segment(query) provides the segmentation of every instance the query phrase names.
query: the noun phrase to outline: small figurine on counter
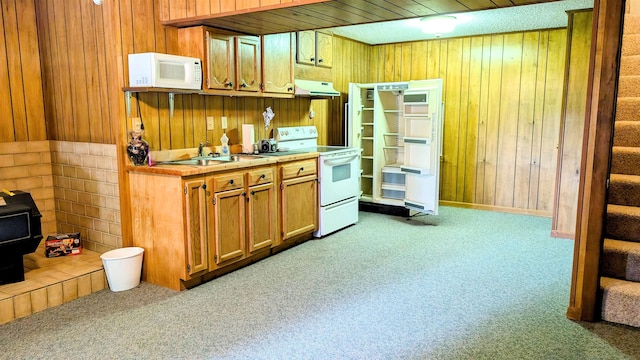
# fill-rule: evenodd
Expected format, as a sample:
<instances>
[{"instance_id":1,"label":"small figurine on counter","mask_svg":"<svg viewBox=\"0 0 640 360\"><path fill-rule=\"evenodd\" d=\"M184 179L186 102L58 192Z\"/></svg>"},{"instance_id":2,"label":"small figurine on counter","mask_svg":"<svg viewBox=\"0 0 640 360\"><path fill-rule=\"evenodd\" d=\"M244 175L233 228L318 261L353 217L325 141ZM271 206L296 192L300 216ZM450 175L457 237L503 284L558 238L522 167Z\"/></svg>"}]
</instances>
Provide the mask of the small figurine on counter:
<instances>
[{"instance_id":1,"label":"small figurine on counter","mask_svg":"<svg viewBox=\"0 0 640 360\"><path fill-rule=\"evenodd\" d=\"M149 145L142 137L143 130L131 130L128 132L129 136L129 141L127 147L127 153L129 157L133 164L137 166L144 165L147 163L147 159L149 152Z\"/></svg>"}]
</instances>

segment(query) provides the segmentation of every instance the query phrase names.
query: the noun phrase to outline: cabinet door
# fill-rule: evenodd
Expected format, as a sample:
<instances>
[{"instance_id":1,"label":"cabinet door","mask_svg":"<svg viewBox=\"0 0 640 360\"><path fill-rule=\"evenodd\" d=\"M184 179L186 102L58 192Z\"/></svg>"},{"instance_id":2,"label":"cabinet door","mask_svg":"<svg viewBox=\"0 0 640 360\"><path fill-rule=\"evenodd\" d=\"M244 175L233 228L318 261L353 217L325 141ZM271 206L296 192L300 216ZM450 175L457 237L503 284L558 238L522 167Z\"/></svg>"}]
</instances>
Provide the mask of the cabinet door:
<instances>
[{"instance_id":1,"label":"cabinet door","mask_svg":"<svg viewBox=\"0 0 640 360\"><path fill-rule=\"evenodd\" d=\"M240 37L236 37L236 64L237 68L236 72L237 76L237 90L244 91L256 92L260 91L261 71L261 54L259 37L251 36L244 36Z\"/></svg>"},{"instance_id":2,"label":"cabinet door","mask_svg":"<svg viewBox=\"0 0 640 360\"><path fill-rule=\"evenodd\" d=\"M283 241L291 237L316 230L317 218L317 184L315 175L311 175L285 180L283 180L281 186L281 234Z\"/></svg>"},{"instance_id":3,"label":"cabinet door","mask_svg":"<svg viewBox=\"0 0 640 360\"><path fill-rule=\"evenodd\" d=\"M315 32L316 31L309 30L307 31L301 31L297 33L297 62L300 64L315 65L316 59Z\"/></svg>"},{"instance_id":4,"label":"cabinet door","mask_svg":"<svg viewBox=\"0 0 640 360\"><path fill-rule=\"evenodd\" d=\"M186 235L187 257L187 274L192 275L208 268L207 257L206 215L206 203L205 192L206 187L204 179L184 181L185 201Z\"/></svg>"},{"instance_id":5,"label":"cabinet door","mask_svg":"<svg viewBox=\"0 0 640 360\"><path fill-rule=\"evenodd\" d=\"M245 208L246 194L243 188L213 194L213 223L210 227L213 231L212 243L209 248L216 251L210 251L210 260L212 264L220 264L236 259L242 258L245 252Z\"/></svg>"},{"instance_id":6,"label":"cabinet door","mask_svg":"<svg viewBox=\"0 0 640 360\"><path fill-rule=\"evenodd\" d=\"M249 242L249 253L266 247L270 247L274 242L275 229L274 226L276 218L275 217L275 188L273 183L263 184L249 187L247 198L247 235Z\"/></svg>"},{"instance_id":7,"label":"cabinet door","mask_svg":"<svg viewBox=\"0 0 640 360\"><path fill-rule=\"evenodd\" d=\"M318 66L330 68L332 67L333 36L330 34L320 32L316 32L316 56L315 65Z\"/></svg>"},{"instance_id":8,"label":"cabinet door","mask_svg":"<svg viewBox=\"0 0 640 360\"><path fill-rule=\"evenodd\" d=\"M293 93L294 87L294 66L293 62L292 37L291 33L264 35L262 38L262 57L263 91L271 93Z\"/></svg>"},{"instance_id":9,"label":"cabinet door","mask_svg":"<svg viewBox=\"0 0 640 360\"><path fill-rule=\"evenodd\" d=\"M226 35L222 35L207 31L206 35L207 51L207 74L205 74L205 89L234 90L234 79L235 75L234 66L234 44L233 37Z\"/></svg>"}]
</instances>

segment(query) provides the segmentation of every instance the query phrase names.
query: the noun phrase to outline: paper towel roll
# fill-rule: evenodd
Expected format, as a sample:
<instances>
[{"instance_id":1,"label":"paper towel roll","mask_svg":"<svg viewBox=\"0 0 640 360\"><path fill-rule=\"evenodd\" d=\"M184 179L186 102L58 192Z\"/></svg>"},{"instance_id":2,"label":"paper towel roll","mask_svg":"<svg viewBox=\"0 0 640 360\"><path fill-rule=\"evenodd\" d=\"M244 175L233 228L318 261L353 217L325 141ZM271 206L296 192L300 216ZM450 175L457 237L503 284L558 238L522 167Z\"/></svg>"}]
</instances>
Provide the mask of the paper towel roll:
<instances>
[{"instance_id":1,"label":"paper towel roll","mask_svg":"<svg viewBox=\"0 0 640 360\"><path fill-rule=\"evenodd\" d=\"M253 153L253 146L255 142L254 135L254 124L242 124L242 153Z\"/></svg>"}]
</instances>

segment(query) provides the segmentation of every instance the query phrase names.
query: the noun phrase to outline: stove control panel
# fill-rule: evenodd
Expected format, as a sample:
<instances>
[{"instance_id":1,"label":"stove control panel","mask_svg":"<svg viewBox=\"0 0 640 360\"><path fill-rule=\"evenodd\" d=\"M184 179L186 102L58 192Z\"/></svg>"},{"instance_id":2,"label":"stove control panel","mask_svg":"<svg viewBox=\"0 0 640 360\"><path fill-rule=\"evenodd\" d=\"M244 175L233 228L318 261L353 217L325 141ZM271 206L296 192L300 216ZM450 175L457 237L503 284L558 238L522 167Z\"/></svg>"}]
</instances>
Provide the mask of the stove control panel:
<instances>
[{"instance_id":1,"label":"stove control panel","mask_svg":"<svg viewBox=\"0 0 640 360\"><path fill-rule=\"evenodd\" d=\"M278 142L287 141L291 141L309 139L317 139L318 135L318 132L315 126L299 126L295 127L284 127L275 129L275 138Z\"/></svg>"}]
</instances>

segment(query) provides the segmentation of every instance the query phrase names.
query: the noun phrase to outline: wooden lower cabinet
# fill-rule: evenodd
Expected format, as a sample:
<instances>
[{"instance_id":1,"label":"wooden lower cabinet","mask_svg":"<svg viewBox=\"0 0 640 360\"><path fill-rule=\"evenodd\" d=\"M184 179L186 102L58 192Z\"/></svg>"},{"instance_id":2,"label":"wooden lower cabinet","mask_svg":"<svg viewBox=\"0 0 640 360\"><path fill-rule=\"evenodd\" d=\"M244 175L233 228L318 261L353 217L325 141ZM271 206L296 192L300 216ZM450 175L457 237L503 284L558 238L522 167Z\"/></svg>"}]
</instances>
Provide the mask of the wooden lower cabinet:
<instances>
[{"instance_id":1,"label":"wooden lower cabinet","mask_svg":"<svg viewBox=\"0 0 640 360\"><path fill-rule=\"evenodd\" d=\"M209 181L213 190L213 200L208 205L209 217L209 229L213 229L213 233L209 237L209 263L221 266L251 256L253 252L271 246L274 242L274 231L276 207L273 167L263 167L246 171L215 175Z\"/></svg>"},{"instance_id":2,"label":"wooden lower cabinet","mask_svg":"<svg viewBox=\"0 0 640 360\"><path fill-rule=\"evenodd\" d=\"M298 161L282 164L280 167L280 176L281 180L280 189L280 214L281 218L280 225L280 230L281 240L285 241L300 235L312 232L317 229L318 219L317 176L317 160L308 160Z\"/></svg>"},{"instance_id":3,"label":"wooden lower cabinet","mask_svg":"<svg viewBox=\"0 0 640 360\"><path fill-rule=\"evenodd\" d=\"M206 218L206 184L204 176L183 181L184 194L184 208L187 251L186 250L187 259L186 272L190 276L208 269L208 256Z\"/></svg>"},{"instance_id":4,"label":"wooden lower cabinet","mask_svg":"<svg viewBox=\"0 0 640 360\"><path fill-rule=\"evenodd\" d=\"M208 250L206 220L206 185L204 176L186 177L158 175L131 172L129 178L131 209L132 245L141 247L145 249L143 261L143 280L155 284L178 290L184 289L182 281L189 281L205 273L209 269L207 256Z\"/></svg>"},{"instance_id":5,"label":"wooden lower cabinet","mask_svg":"<svg viewBox=\"0 0 640 360\"><path fill-rule=\"evenodd\" d=\"M283 240L310 238L317 225L317 160L310 159L270 165L190 176L161 175L133 171L129 173L133 244L144 248L143 280L155 284L178 290L197 285L211 276L215 277L218 270L234 269L228 265L243 266L252 261L272 254L270 249L280 245Z\"/></svg>"},{"instance_id":6,"label":"wooden lower cabinet","mask_svg":"<svg viewBox=\"0 0 640 360\"><path fill-rule=\"evenodd\" d=\"M248 250L249 254L262 249L270 247L276 244L275 237L275 231L277 220L277 211L274 170L272 167L253 170L247 174L247 181L248 185L247 190L246 224L247 228L246 234L248 243Z\"/></svg>"}]
</instances>

